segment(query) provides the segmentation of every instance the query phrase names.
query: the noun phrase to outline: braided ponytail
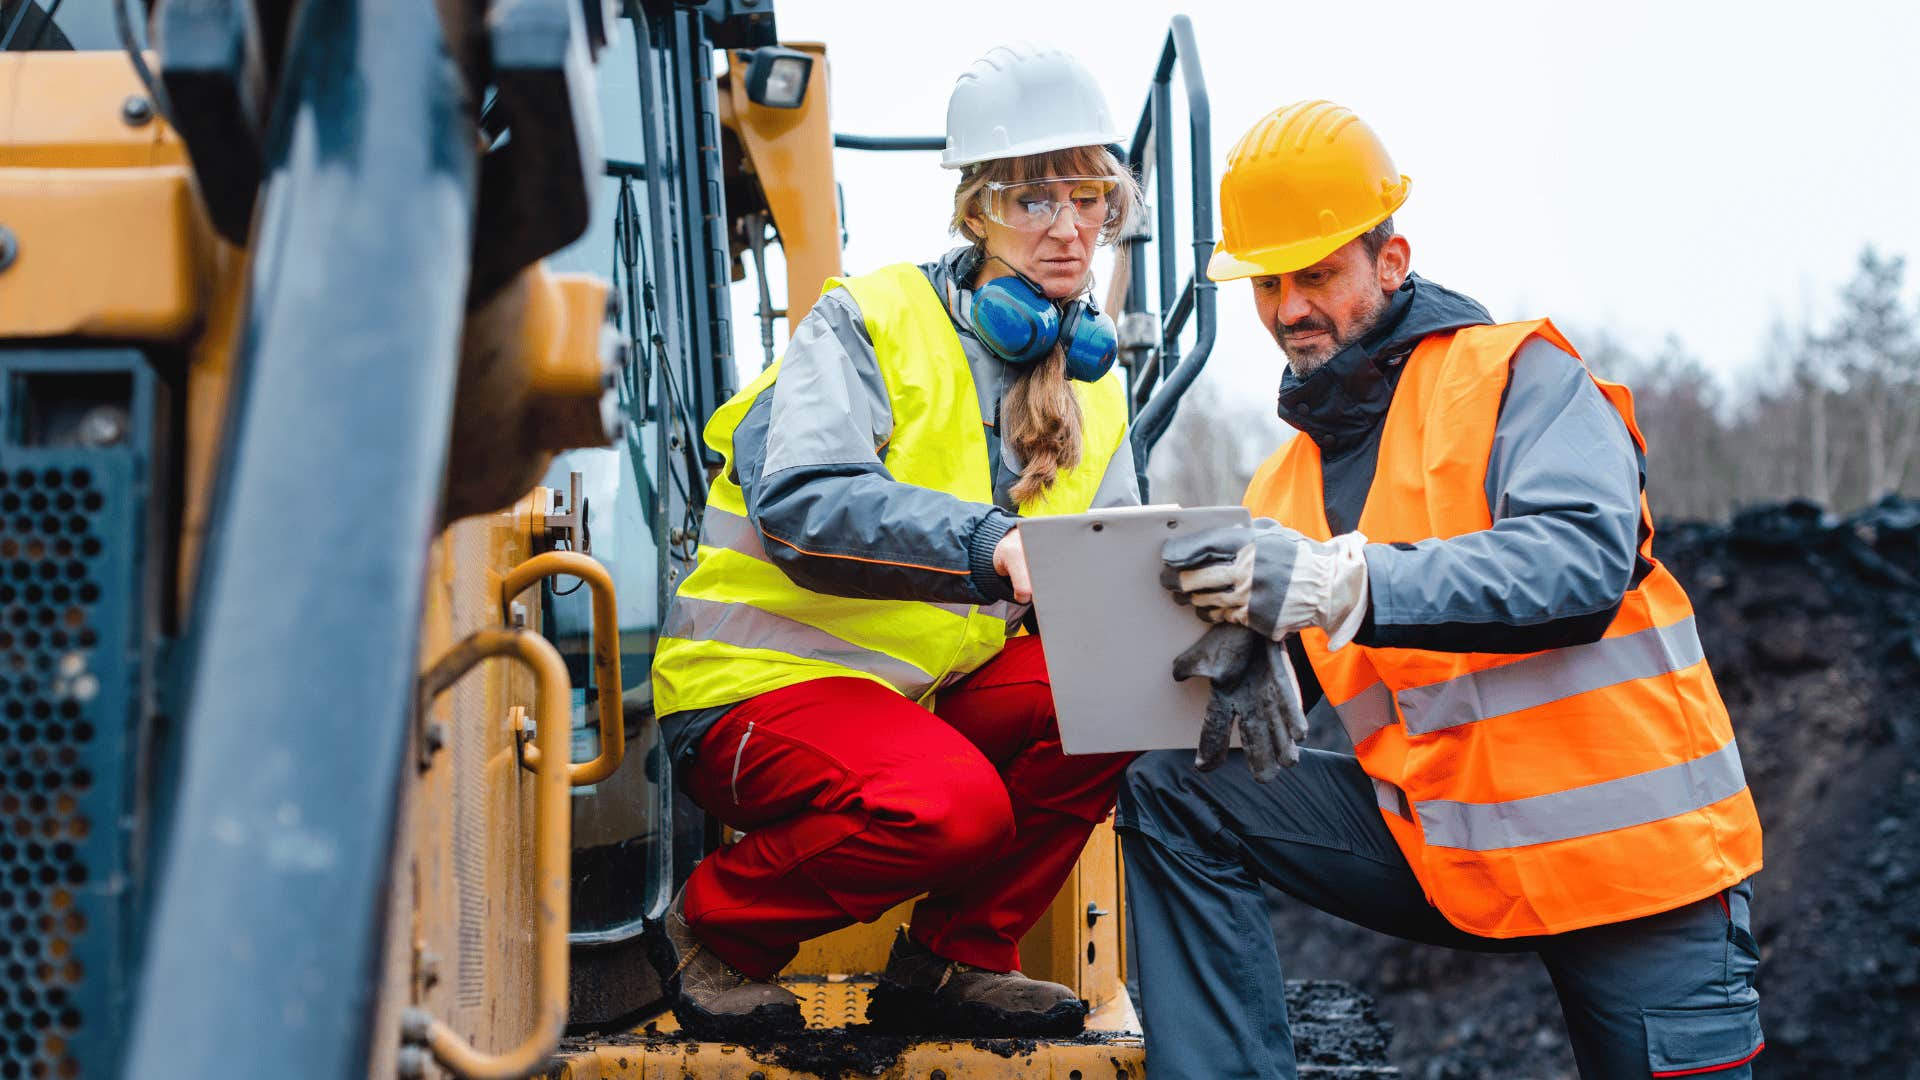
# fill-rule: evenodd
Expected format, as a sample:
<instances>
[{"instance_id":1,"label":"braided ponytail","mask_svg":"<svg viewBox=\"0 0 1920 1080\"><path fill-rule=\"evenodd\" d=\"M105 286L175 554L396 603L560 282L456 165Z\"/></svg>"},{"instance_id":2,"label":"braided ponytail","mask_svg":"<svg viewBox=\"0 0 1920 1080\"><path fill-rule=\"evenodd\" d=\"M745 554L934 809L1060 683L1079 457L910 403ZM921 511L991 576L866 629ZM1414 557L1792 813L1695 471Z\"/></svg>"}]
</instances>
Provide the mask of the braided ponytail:
<instances>
[{"instance_id":1,"label":"braided ponytail","mask_svg":"<svg viewBox=\"0 0 1920 1080\"><path fill-rule=\"evenodd\" d=\"M1000 431L1003 443L1022 464L1022 475L1010 491L1016 503L1024 503L1046 492L1062 470L1076 467L1082 458L1082 413L1066 371L1063 345L1057 344L1048 356L1021 371L1001 402ZM951 228L984 252L985 238L967 219L981 212L980 201L990 182L1016 182L1055 176L1113 176L1118 182L1111 196L1118 204L1118 213L1097 239L1105 245L1122 236L1142 197L1130 172L1105 147L1087 146L1022 157L990 160L964 170L955 198Z\"/></svg>"}]
</instances>

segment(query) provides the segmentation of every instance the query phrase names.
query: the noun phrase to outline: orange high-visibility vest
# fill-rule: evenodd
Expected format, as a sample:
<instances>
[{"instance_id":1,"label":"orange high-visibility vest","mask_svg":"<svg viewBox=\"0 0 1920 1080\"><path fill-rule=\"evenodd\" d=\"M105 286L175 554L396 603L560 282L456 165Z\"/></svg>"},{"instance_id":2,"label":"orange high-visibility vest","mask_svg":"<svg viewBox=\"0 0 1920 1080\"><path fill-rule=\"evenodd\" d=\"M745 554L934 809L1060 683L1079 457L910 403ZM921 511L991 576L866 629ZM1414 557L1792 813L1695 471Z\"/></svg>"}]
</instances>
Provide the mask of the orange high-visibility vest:
<instances>
[{"instance_id":1,"label":"orange high-visibility vest","mask_svg":"<svg viewBox=\"0 0 1920 1080\"><path fill-rule=\"evenodd\" d=\"M1336 709L1374 786L1383 817L1430 900L1456 927L1494 939L1560 932L1668 911L1742 881L1762 866L1761 831L1726 711L1702 653L1689 600L1669 572L1651 558L1651 518L1643 496L1642 558L1653 568L1632 587L1603 638L1595 643L1521 655L1350 646L1329 653L1326 633L1311 628L1300 635L1328 700ZM1511 357L1535 334L1578 356L1549 321L1474 327L1428 337L1411 353L1384 421L1376 471L1358 528L1373 544L1443 539L1492 527L1484 483ZM1246 491L1246 506L1317 539L1328 539L1319 448L1310 438L1297 437L1264 464ZM1645 452L1627 388L1595 378L1597 383Z\"/></svg>"}]
</instances>

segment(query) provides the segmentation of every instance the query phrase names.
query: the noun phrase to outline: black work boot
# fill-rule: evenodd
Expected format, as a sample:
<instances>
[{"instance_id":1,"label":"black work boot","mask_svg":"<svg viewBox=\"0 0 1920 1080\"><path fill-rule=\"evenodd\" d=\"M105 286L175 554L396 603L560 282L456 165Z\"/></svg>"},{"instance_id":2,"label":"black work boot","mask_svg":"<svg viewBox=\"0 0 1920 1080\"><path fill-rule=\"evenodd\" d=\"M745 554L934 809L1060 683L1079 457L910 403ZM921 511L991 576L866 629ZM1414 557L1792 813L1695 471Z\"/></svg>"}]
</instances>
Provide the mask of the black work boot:
<instances>
[{"instance_id":1,"label":"black work boot","mask_svg":"<svg viewBox=\"0 0 1920 1080\"><path fill-rule=\"evenodd\" d=\"M803 1029L805 1023L796 996L772 982L752 979L731 967L697 940L683 914L684 890L676 897L665 918L665 932L675 958L673 968L663 981L674 996L673 1012L683 1031L703 1041L754 1041Z\"/></svg>"},{"instance_id":2,"label":"black work boot","mask_svg":"<svg viewBox=\"0 0 1920 1080\"><path fill-rule=\"evenodd\" d=\"M868 1020L879 1028L900 1032L994 1036L1069 1036L1082 1031L1088 1005L1064 985L1029 978L1020 972L997 972L942 958L914 940L903 927L896 935L888 963L869 1002Z\"/></svg>"}]
</instances>

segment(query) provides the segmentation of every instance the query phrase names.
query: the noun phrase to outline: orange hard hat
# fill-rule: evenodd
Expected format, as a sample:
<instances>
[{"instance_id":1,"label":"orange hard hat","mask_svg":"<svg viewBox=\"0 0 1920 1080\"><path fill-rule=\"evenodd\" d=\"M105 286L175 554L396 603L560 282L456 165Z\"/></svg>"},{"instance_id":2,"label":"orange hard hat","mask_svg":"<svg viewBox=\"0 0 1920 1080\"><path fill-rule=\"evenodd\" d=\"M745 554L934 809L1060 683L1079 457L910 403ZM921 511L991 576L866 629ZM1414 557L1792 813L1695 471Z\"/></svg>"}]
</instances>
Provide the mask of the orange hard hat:
<instances>
[{"instance_id":1,"label":"orange hard hat","mask_svg":"<svg viewBox=\"0 0 1920 1080\"><path fill-rule=\"evenodd\" d=\"M1256 123L1231 150L1221 179L1219 200L1223 237L1209 264L1208 275L1215 281L1288 273L1310 266L1385 220L1405 202L1412 181L1398 172L1380 139L1366 123L1345 107L1318 100L1299 102L1279 108Z\"/></svg>"}]
</instances>

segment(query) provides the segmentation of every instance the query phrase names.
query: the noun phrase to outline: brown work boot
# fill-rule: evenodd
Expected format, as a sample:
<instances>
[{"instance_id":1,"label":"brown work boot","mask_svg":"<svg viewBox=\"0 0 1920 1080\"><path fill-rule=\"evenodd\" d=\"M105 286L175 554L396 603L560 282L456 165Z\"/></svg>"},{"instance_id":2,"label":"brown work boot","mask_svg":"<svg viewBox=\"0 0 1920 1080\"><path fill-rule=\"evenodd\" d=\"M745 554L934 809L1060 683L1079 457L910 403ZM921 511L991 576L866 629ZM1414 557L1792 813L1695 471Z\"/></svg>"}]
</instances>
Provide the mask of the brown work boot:
<instances>
[{"instance_id":1,"label":"brown work boot","mask_svg":"<svg viewBox=\"0 0 1920 1080\"><path fill-rule=\"evenodd\" d=\"M1082 1031L1088 1006L1064 985L1029 978L1020 972L997 972L942 958L914 940L903 927L896 935L888 963L869 1002L868 1020L878 1027L899 1032L995 1036L1070 1036Z\"/></svg>"},{"instance_id":2,"label":"brown work boot","mask_svg":"<svg viewBox=\"0 0 1920 1080\"><path fill-rule=\"evenodd\" d=\"M676 897L665 918L665 933L674 955L674 966L663 981L674 996L673 1012L684 1032L704 1041L754 1041L803 1029L805 1023L796 996L770 981L755 980L738 971L698 941L683 914L684 890Z\"/></svg>"}]
</instances>

